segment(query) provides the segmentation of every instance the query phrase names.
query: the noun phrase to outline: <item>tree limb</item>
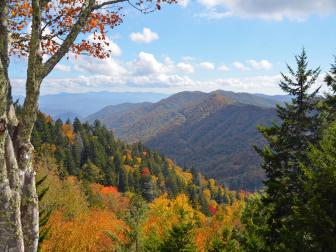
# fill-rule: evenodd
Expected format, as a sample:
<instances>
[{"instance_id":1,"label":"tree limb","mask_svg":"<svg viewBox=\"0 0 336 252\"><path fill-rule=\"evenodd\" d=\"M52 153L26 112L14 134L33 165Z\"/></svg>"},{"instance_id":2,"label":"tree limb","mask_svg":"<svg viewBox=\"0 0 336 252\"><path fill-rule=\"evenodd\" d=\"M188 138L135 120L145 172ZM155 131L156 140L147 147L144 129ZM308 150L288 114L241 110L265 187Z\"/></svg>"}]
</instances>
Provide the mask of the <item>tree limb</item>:
<instances>
[{"instance_id":1,"label":"tree limb","mask_svg":"<svg viewBox=\"0 0 336 252\"><path fill-rule=\"evenodd\" d=\"M40 88L41 80L42 82L40 70L42 63L41 33L41 15L40 0L32 0L33 13L32 16L32 27L30 44L29 51L28 65L26 87L26 95L23 107L23 114L20 125L19 124L18 141L21 143L17 143L17 152L23 142L30 142L31 133L35 122L38 106L38 100Z\"/></svg>"},{"instance_id":2,"label":"tree limb","mask_svg":"<svg viewBox=\"0 0 336 252\"><path fill-rule=\"evenodd\" d=\"M112 1L107 1L100 4L98 4L94 6L93 6L92 10L97 10L109 5L113 5L114 4L123 2L127 2L127 0L110 0Z\"/></svg>"},{"instance_id":3,"label":"tree limb","mask_svg":"<svg viewBox=\"0 0 336 252\"><path fill-rule=\"evenodd\" d=\"M75 41L81 31L85 25L85 23L92 11L92 7L94 6L95 2L95 0L86 0L83 5L82 8L81 12L77 21L72 27L71 30L65 39L63 43L57 52L43 65L42 78L46 77L53 69L56 65L65 55L69 50L71 46Z\"/></svg>"}]
</instances>

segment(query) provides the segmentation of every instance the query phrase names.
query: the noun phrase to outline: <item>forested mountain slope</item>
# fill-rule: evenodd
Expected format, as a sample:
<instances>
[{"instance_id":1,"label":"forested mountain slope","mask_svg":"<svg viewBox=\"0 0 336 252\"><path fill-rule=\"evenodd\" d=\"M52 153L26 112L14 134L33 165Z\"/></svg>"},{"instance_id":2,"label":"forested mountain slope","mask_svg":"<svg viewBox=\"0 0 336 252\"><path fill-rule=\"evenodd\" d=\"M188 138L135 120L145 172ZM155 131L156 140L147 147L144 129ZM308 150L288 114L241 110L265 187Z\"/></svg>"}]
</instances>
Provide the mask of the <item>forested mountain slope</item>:
<instances>
[{"instance_id":1,"label":"forested mountain slope","mask_svg":"<svg viewBox=\"0 0 336 252\"><path fill-rule=\"evenodd\" d=\"M161 151L175 160L179 164L189 167L193 167L198 169L209 177L215 178L231 188L237 189L242 188L250 190L255 190L262 186L263 173L259 165L260 159L253 149L253 145L259 145L264 143L256 128L256 125L268 125L272 119L275 119L275 110L248 105L227 105L216 112L198 121L192 120L188 120L182 125L173 128L149 140L146 145L157 150Z\"/></svg>"},{"instance_id":2,"label":"forested mountain slope","mask_svg":"<svg viewBox=\"0 0 336 252\"><path fill-rule=\"evenodd\" d=\"M274 97L224 91L219 90L211 93L195 92L181 92L155 103L127 104L107 107L87 118L91 123L97 118L115 132L116 136L129 142L141 141L146 145L161 152L174 159L180 165L199 170L206 175L217 179L234 189L243 189L252 190L259 189L262 184L263 173L259 167L259 159L253 148L253 145L262 143L262 137L257 131L256 126L260 124L270 124L275 118L275 104L289 99L289 97L279 96Z\"/></svg>"},{"instance_id":3,"label":"forested mountain slope","mask_svg":"<svg viewBox=\"0 0 336 252\"><path fill-rule=\"evenodd\" d=\"M278 103L282 103L291 99L287 96L264 96L245 93L237 93L226 91L218 90L210 93L206 93L197 91L191 92L181 92L173 95L156 103L121 104L108 106L101 110L87 117L86 120L92 122L98 119L109 128L114 130L116 136L129 142L135 142L140 141L145 142L154 136L174 126L183 124L186 119L186 116L190 116L190 108L197 106L205 107L207 105L202 102L209 103L210 97L225 97L226 102L221 105L230 104L245 104L258 106L268 108L273 108ZM213 112L205 110L205 114L200 116L205 116Z\"/></svg>"},{"instance_id":4,"label":"forested mountain slope","mask_svg":"<svg viewBox=\"0 0 336 252\"><path fill-rule=\"evenodd\" d=\"M126 105L126 107L121 105L113 106L109 106L98 112L89 116L86 120L92 122L98 119L109 128L113 129L117 137L125 140L130 143L140 141L144 141L173 126L181 124L185 119L184 115L181 113L183 109L187 108L192 105L198 103L207 96L205 93L199 92L181 92L155 103L145 103L135 104L132 106Z\"/></svg>"},{"instance_id":5,"label":"forested mountain slope","mask_svg":"<svg viewBox=\"0 0 336 252\"><path fill-rule=\"evenodd\" d=\"M171 160L158 153L138 144L129 145L121 141L115 139L111 131L107 129L97 121L92 126L86 123L82 124L77 118L72 124L69 122L63 124L61 120L53 121L50 116L39 114L33 133L33 142L37 155L48 156L54 157L57 161L59 173L62 177L71 176L76 176L78 179L107 186L115 186L121 192L132 192L143 196L146 200L151 201L162 194L167 193L171 198L181 193L189 195L194 207L202 210L205 214L209 213L209 200L219 203L228 203L235 199L235 193L229 191L223 186L219 184L213 179L207 179L195 170L191 171L185 171ZM209 190L209 199L204 199L203 190Z\"/></svg>"}]
</instances>

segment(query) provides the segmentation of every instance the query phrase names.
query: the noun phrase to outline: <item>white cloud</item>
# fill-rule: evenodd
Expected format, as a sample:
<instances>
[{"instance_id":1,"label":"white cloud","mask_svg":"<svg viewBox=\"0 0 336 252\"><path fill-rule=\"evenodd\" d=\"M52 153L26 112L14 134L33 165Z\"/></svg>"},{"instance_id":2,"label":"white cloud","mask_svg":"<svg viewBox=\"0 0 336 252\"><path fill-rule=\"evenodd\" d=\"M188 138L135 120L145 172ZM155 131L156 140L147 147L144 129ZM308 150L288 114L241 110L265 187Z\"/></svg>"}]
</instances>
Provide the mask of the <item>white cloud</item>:
<instances>
[{"instance_id":1,"label":"white cloud","mask_svg":"<svg viewBox=\"0 0 336 252\"><path fill-rule=\"evenodd\" d=\"M178 0L178 3L181 7L186 8L189 4L189 0Z\"/></svg>"},{"instance_id":2,"label":"white cloud","mask_svg":"<svg viewBox=\"0 0 336 252\"><path fill-rule=\"evenodd\" d=\"M182 76L175 74L156 74L158 75L146 76L128 75L124 78L100 75L81 76L73 78L48 78L46 81L49 85L42 85L42 95L60 93L60 92L77 93L107 91L114 92L143 92L166 93L174 93L182 91L193 91L197 90L201 91L208 92L220 89L228 91L273 94L280 94L282 93L278 85L281 75L259 76L254 76L239 78L223 78L201 81L192 79L186 76ZM13 87L16 94L24 94L24 79L13 79Z\"/></svg>"},{"instance_id":3,"label":"white cloud","mask_svg":"<svg viewBox=\"0 0 336 252\"><path fill-rule=\"evenodd\" d=\"M285 19L301 21L312 15L316 15L325 16L336 12L336 0L262 0L198 0L201 4L205 6L210 10L209 13L222 13L221 15L217 14L217 17L237 16L247 18L257 18L280 21ZM221 8L225 8L225 11L217 11ZM211 18L211 15L207 16Z\"/></svg>"},{"instance_id":4,"label":"white cloud","mask_svg":"<svg viewBox=\"0 0 336 252\"><path fill-rule=\"evenodd\" d=\"M73 93L105 91L126 92L146 92L169 93L179 92L184 90L189 91L197 90L204 91L212 91L218 89L240 92L275 94L282 93L278 86L281 75L270 75L228 78L213 78L198 80L187 75L195 71L194 67L198 65L183 61L176 63L169 57L158 58L152 54L144 52L140 52L135 60L127 62L111 59L101 60L86 56L79 56L77 60L72 57L67 65L59 65L58 68L67 71L69 66L72 72L71 77L47 78L42 85L42 94L53 94L63 92ZM268 67L263 61L249 60L247 66L240 62L234 62L233 67L237 68L244 71L250 68L246 67L251 65L251 69ZM14 79L13 84L14 94L24 94L25 79ZM208 62L202 62L206 69L215 69L214 63ZM219 64L218 71L228 71L228 66ZM321 85L323 78L317 82ZM214 75L218 74L217 70ZM254 73L250 71L246 73Z\"/></svg>"},{"instance_id":5,"label":"white cloud","mask_svg":"<svg viewBox=\"0 0 336 252\"><path fill-rule=\"evenodd\" d=\"M194 73L194 67L190 64L182 62L181 62L177 64L177 68L183 72L186 73Z\"/></svg>"},{"instance_id":6,"label":"white cloud","mask_svg":"<svg viewBox=\"0 0 336 252\"><path fill-rule=\"evenodd\" d=\"M258 61L254 60L249 60L247 61L253 69L260 70L268 70L272 68L272 64L269 61L265 60Z\"/></svg>"},{"instance_id":7,"label":"white cloud","mask_svg":"<svg viewBox=\"0 0 336 252\"><path fill-rule=\"evenodd\" d=\"M233 65L237 70L242 71L246 71L250 70L249 68L242 63L237 61L233 63Z\"/></svg>"},{"instance_id":8,"label":"white cloud","mask_svg":"<svg viewBox=\"0 0 336 252\"><path fill-rule=\"evenodd\" d=\"M213 63L209 62L201 62L200 65L200 67L206 70L211 70L215 69L215 65Z\"/></svg>"},{"instance_id":9,"label":"white cloud","mask_svg":"<svg viewBox=\"0 0 336 252\"><path fill-rule=\"evenodd\" d=\"M216 69L220 70L218 71L221 71L226 72L230 70L226 65L222 65Z\"/></svg>"},{"instance_id":10,"label":"white cloud","mask_svg":"<svg viewBox=\"0 0 336 252\"><path fill-rule=\"evenodd\" d=\"M142 75L157 74L167 72L167 67L163 64L158 61L153 54L148 53L144 52L140 52L138 55L137 59L131 63L132 67L137 74Z\"/></svg>"},{"instance_id":11,"label":"white cloud","mask_svg":"<svg viewBox=\"0 0 336 252\"><path fill-rule=\"evenodd\" d=\"M95 75L116 76L121 76L125 74L126 73L126 69L113 59L109 58L101 60L101 59L94 58L87 56L79 56L77 60L73 60L74 69L80 72L85 73L89 73Z\"/></svg>"},{"instance_id":12,"label":"white cloud","mask_svg":"<svg viewBox=\"0 0 336 252\"><path fill-rule=\"evenodd\" d=\"M70 72L71 70L71 66L68 65L58 64L55 66L55 70L57 70L63 72Z\"/></svg>"},{"instance_id":13,"label":"white cloud","mask_svg":"<svg viewBox=\"0 0 336 252\"><path fill-rule=\"evenodd\" d=\"M135 32L130 34L130 39L135 42L144 43L149 43L155 40L157 40L159 39L159 35L151 30L151 29L145 27L144 29L143 27L143 32Z\"/></svg>"}]
</instances>

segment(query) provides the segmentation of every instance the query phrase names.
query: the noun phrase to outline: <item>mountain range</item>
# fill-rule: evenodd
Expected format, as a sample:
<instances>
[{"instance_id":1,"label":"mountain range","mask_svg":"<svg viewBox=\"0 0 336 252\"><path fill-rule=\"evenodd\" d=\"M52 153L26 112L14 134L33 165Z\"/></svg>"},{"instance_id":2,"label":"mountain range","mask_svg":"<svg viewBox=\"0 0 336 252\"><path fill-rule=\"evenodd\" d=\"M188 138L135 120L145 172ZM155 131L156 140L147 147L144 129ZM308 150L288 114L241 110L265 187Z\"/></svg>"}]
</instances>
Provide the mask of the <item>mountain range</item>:
<instances>
[{"instance_id":1,"label":"mountain range","mask_svg":"<svg viewBox=\"0 0 336 252\"><path fill-rule=\"evenodd\" d=\"M42 95L39 100L39 109L43 112L50 115L55 119L61 119L64 121L68 119L72 120L76 117L80 118L84 118L93 113L109 105L115 105L123 103L154 102L156 102L168 96L167 94L150 93L130 92L92 92L88 93L62 93L50 95ZM19 99L20 103L24 101L24 96L14 96L15 100Z\"/></svg>"},{"instance_id":2,"label":"mountain range","mask_svg":"<svg viewBox=\"0 0 336 252\"><path fill-rule=\"evenodd\" d=\"M232 189L242 189L252 191L261 188L264 174L260 168L260 159L253 149L253 145L264 145L263 139L256 129L256 125L267 125L276 119L275 105L291 100L289 96L268 96L259 94L237 93L219 90L210 93L198 92L184 92L178 93L154 103L149 102L135 103L127 103L108 106L86 118L90 122L99 120L115 132L116 136L130 143L141 141L147 146L160 151L174 160L180 165L190 169L197 169L207 176L214 178Z\"/></svg>"}]
</instances>

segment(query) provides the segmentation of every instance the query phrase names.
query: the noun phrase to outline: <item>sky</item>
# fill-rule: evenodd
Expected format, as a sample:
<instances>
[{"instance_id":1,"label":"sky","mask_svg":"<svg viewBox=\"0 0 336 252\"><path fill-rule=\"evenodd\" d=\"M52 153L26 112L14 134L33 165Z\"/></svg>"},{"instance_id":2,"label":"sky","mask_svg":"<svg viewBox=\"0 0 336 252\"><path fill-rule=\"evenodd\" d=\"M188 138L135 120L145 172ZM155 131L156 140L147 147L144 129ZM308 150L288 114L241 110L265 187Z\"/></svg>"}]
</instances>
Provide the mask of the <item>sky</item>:
<instances>
[{"instance_id":1,"label":"sky","mask_svg":"<svg viewBox=\"0 0 336 252\"><path fill-rule=\"evenodd\" d=\"M208 92L220 89L238 92L261 93L274 95L283 93L278 86L281 77L280 72L286 73L286 64L295 65L294 56L300 53L303 47L306 49L311 67L322 67L320 82L334 60L336 53L336 0L181 0L177 5L163 5L161 10L147 14L143 14L129 6L125 5L124 11L126 15L122 24L109 32L110 48L112 52L111 57L105 60L100 60L86 56L72 57L62 60L42 84L41 94L97 92L101 91L122 92L141 92L172 93L197 90ZM26 63L24 59L13 58L10 72L16 96L24 94Z\"/></svg>"}]
</instances>

